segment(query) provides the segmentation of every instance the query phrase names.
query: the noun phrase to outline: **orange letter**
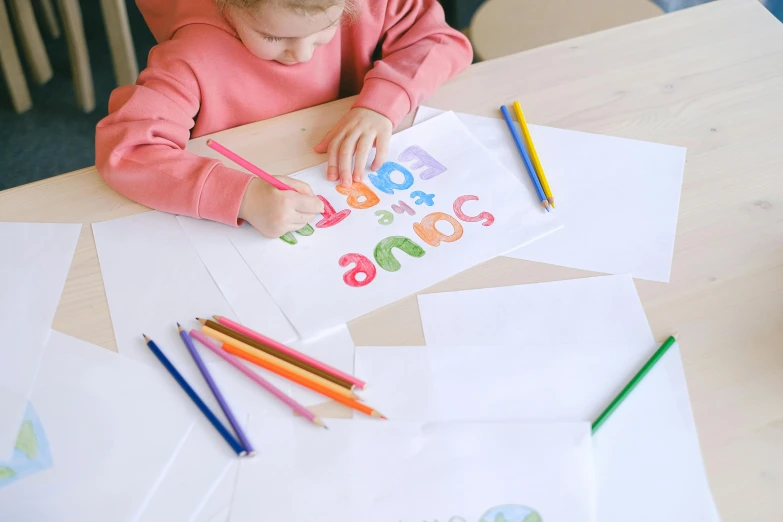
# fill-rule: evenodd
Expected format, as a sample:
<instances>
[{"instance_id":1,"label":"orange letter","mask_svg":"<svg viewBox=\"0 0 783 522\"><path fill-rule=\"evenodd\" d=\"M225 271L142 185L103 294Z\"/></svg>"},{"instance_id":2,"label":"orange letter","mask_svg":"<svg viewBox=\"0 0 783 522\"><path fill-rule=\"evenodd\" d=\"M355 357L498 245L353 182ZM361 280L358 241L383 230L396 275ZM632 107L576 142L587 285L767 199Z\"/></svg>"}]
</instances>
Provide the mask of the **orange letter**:
<instances>
[{"instance_id":1,"label":"orange letter","mask_svg":"<svg viewBox=\"0 0 783 522\"><path fill-rule=\"evenodd\" d=\"M425 242L432 246L438 247L441 241L450 242L456 241L462 237L463 233L463 229L459 222L449 215L442 212L435 212L424 217L420 223L414 223L413 228L417 235ZM452 234L448 235L444 234L438 230L435 226L438 221L446 221L451 224L454 230Z\"/></svg>"},{"instance_id":2,"label":"orange letter","mask_svg":"<svg viewBox=\"0 0 783 522\"><path fill-rule=\"evenodd\" d=\"M347 204L356 209L365 209L370 208L380 202L379 198L371 189L361 182L354 181L350 187L345 187L337 184L336 189L340 194L348 196L347 199Z\"/></svg>"}]
</instances>

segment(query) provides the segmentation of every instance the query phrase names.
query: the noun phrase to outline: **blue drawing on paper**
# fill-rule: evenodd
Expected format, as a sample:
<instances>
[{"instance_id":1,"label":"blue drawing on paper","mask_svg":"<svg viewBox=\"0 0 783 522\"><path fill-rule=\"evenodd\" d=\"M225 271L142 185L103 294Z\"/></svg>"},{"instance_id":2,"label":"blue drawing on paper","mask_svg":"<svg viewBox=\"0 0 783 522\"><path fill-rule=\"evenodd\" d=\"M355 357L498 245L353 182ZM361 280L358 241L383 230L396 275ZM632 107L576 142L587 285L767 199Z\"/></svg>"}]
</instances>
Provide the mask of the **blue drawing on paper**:
<instances>
[{"instance_id":1,"label":"blue drawing on paper","mask_svg":"<svg viewBox=\"0 0 783 522\"><path fill-rule=\"evenodd\" d=\"M528 507L519 505L502 505L490 509L480 518L479 522L543 522L543 520L536 510Z\"/></svg>"},{"instance_id":2,"label":"blue drawing on paper","mask_svg":"<svg viewBox=\"0 0 783 522\"><path fill-rule=\"evenodd\" d=\"M48 468L53 464L48 441L42 425L32 405L28 403L18 435L12 457L9 461L0 462L0 487L6 486L26 476Z\"/></svg>"},{"instance_id":3,"label":"blue drawing on paper","mask_svg":"<svg viewBox=\"0 0 783 522\"><path fill-rule=\"evenodd\" d=\"M410 198L415 198L414 204L418 205L425 204L428 206L434 206L434 200L435 194L428 194L422 191L415 191L410 194Z\"/></svg>"}]
</instances>

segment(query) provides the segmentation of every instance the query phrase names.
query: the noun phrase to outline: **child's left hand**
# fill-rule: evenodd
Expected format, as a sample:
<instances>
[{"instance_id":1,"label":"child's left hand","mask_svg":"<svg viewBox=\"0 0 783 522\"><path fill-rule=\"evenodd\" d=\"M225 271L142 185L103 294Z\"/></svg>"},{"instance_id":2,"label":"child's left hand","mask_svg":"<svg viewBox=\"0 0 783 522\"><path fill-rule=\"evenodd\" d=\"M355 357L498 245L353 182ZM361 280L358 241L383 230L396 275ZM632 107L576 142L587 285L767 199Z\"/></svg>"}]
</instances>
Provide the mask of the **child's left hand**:
<instances>
[{"instance_id":1,"label":"child's left hand","mask_svg":"<svg viewBox=\"0 0 783 522\"><path fill-rule=\"evenodd\" d=\"M371 169L376 170L382 165L388 152L388 146L393 128L392 123L389 119L381 114L366 108L355 107L348 112L314 149L319 153L328 153L327 179L335 181L339 178L342 185L349 186L355 181L362 181L366 162L373 144L376 148L376 154ZM355 153L356 157L355 164L351 165Z\"/></svg>"}]
</instances>

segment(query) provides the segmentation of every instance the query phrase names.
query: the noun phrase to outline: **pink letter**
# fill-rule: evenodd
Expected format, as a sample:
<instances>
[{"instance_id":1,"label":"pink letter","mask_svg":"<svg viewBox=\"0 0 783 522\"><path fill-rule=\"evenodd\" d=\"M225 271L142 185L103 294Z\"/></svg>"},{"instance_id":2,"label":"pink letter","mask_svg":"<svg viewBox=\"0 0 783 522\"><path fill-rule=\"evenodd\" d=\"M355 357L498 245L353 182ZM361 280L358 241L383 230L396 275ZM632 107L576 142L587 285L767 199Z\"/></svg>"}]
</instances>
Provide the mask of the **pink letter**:
<instances>
[{"instance_id":1,"label":"pink letter","mask_svg":"<svg viewBox=\"0 0 783 522\"><path fill-rule=\"evenodd\" d=\"M476 216L471 217L463 213L462 206L466 201L476 201L480 199L472 195L465 195L456 199L453 205L453 209L457 217L461 220L467 222L477 222L482 220L486 220L481 224L484 226L491 226L494 222L494 216L488 212L483 212Z\"/></svg>"}]
</instances>

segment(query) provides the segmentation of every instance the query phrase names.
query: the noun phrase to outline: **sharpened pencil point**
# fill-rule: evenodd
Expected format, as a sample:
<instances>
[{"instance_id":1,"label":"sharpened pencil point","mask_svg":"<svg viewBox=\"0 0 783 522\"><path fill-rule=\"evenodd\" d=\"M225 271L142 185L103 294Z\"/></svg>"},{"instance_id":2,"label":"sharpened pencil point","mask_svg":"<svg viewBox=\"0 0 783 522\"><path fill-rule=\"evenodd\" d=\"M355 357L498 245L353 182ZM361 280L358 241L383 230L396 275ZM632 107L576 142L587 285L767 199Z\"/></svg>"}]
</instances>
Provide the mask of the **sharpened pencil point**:
<instances>
[{"instance_id":1,"label":"sharpened pencil point","mask_svg":"<svg viewBox=\"0 0 783 522\"><path fill-rule=\"evenodd\" d=\"M150 340L151 339L144 334L142 334L146 342L149 342Z\"/></svg>"},{"instance_id":2,"label":"sharpened pencil point","mask_svg":"<svg viewBox=\"0 0 783 522\"><path fill-rule=\"evenodd\" d=\"M214 321L220 322L221 318L223 317L218 315L213 315L212 317L216 320Z\"/></svg>"},{"instance_id":3,"label":"sharpened pencil point","mask_svg":"<svg viewBox=\"0 0 783 522\"><path fill-rule=\"evenodd\" d=\"M203 325L205 325L207 321L208 320L196 317L197 321L201 323Z\"/></svg>"}]
</instances>

